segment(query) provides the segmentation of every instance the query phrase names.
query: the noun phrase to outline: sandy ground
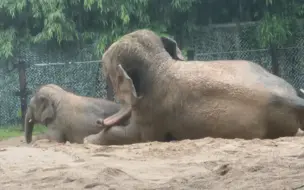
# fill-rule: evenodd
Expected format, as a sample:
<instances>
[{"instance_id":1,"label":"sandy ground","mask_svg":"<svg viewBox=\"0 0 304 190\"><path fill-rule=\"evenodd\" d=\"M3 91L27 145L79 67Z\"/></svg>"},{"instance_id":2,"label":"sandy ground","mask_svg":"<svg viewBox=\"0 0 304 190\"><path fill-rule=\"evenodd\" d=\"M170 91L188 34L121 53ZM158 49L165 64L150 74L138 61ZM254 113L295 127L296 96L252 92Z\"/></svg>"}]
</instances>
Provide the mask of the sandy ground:
<instances>
[{"instance_id":1,"label":"sandy ground","mask_svg":"<svg viewBox=\"0 0 304 190\"><path fill-rule=\"evenodd\" d=\"M304 189L304 137L291 137L272 140L245 140L237 139L231 140L207 138L198 140L186 140L178 142L163 143L155 142L129 145L125 146L102 146L52 143L45 140L39 141L31 145L24 145L23 137L19 137L0 142L0 190L23 190L84 189L94 189L98 190L107 189L122 189L207 189L214 190L229 189L237 190L242 189L275 190Z\"/></svg>"}]
</instances>

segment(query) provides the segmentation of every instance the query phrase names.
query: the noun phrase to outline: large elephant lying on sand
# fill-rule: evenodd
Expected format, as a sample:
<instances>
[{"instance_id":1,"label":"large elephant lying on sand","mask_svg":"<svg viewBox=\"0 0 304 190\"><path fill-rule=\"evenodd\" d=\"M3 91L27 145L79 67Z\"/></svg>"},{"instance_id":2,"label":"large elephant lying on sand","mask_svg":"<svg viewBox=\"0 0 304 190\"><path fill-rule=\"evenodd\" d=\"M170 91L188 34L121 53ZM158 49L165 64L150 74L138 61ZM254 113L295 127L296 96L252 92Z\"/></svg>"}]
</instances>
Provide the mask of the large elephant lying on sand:
<instances>
[{"instance_id":1,"label":"large elephant lying on sand","mask_svg":"<svg viewBox=\"0 0 304 190\"><path fill-rule=\"evenodd\" d=\"M128 114L132 112L129 125L125 127L117 124L124 114L116 114L102 121L105 126L113 126L94 135L86 137L84 142L104 145L113 144L125 144L149 141L162 141L165 135L169 133L178 140L185 139L194 139L206 137L237 138L249 139L256 138L276 138L286 136L294 136L299 128L304 129L304 100L297 96L295 89L284 80L268 72L260 66L250 61L236 60L201 61L185 61L181 54L176 42L171 39L158 36L150 30L140 30L127 34L110 46L103 56L102 61L104 75L110 78L116 96L123 105L121 113Z\"/></svg>"},{"instance_id":2,"label":"large elephant lying on sand","mask_svg":"<svg viewBox=\"0 0 304 190\"><path fill-rule=\"evenodd\" d=\"M89 135L98 133L101 129L96 125L96 119L108 117L119 111L120 105L113 102L102 99L80 96L71 93L54 84L48 84L40 87L31 99L27 111L25 119L25 134L26 142L29 143L32 141L32 133L34 124L39 123L47 126L48 130L44 133L36 136L35 140L44 139L60 142L83 143L83 138ZM126 120L122 122L129 122Z\"/></svg>"}]
</instances>

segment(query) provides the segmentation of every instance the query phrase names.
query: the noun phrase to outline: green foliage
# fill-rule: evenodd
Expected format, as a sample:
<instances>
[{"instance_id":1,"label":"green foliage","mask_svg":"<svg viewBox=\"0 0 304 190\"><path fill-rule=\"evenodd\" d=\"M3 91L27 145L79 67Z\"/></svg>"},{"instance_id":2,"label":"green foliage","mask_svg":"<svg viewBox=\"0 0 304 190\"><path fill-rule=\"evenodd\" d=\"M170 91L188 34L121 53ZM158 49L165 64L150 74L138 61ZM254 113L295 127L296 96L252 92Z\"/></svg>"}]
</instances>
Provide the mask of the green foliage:
<instances>
[{"instance_id":1,"label":"green foliage","mask_svg":"<svg viewBox=\"0 0 304 190\"><path fill-rule=\"evenodd\" d=\"M189 49L185 48L183 49L182 50L182 54L187 61L188 59L188 50Z\"/></svg>"},{"instance_id":2,"label":"green foliage","mask_svg":"<svg viewBox=\"0 0 304 190\"><path fill-rule=\"evenodd\" d=\"M290 36L292 35L291 28L291 21L290 19L282 18L276 15L271 15L267 13L264 17L259 26L259 32L258 36L262 47L267 47L271 44L279 45L287 41Z\"/></svg>"},{"instance_id":3,"label":"green foliage","mask_svg":"<svg viewBox=\"0 0 304 190\"><path fill-rule=\"evenodd\" d=\"M295 12L298 17L300 17L304 15L304 4L300 4L294 8L296 9Z\"/></svg>"},{"instance_id":4,"label":"green foliage","mask_svg":"<svg viewBox=\"0 0 304 190\"><path fill-rule=\"evenodd\" d=\"M263 46L267 46L269 43L282 44L292 35L290 28L295 19L304 15L304 5L298 0L280 0L242 1L233 0L229 1L222 1L212 0L208 1L194 0L170 0L166 1L154 0L115 0L13 0L0 0L0 54L1 58L8 59L13 57L17 52L17 47L22 44L26 44L45 43L49 44L54 48L64 48L65 44L81 46L89 43L95 45L96 55L100 56L106 47L119 38L124 34L137 29L148 28L162 35L164 34L174 36L176 40L183 38L188 38L194 32L210 22L216 23L231 22L236 16L239 9L235 7L243 7L242 15L253 15L249 20L259 19L261 22L259 36L259 40ZM251 7L256 7L253 12Z\"/></svg>"},{"instance_id":5,"label":"green foliage","mask_svg":"<svg viewBox=\"0 0 304 190\"><path fill-rule=\"evenodd\" d=\"M13 56L13 46L14 42L16 39L16 33L14 28L9 28L5 30L0 30L0 57L4 57L6 59L12 56Z\"/></svg>"},{"instance_id":6,"label":"green foliage","mask_svg":"<svg viewBox=\"0 0 304 190\"><path fill-rule=\"evenodd\" d=\"M302 16L304 12L304 7L299 1L295 0L288 0L290 1L282 0L275 0L277 1L269 0L265 0L264 8L263 13L263 17L261 20L259 28L259 33L258 35L260 43L263 47L267 47L271 44L277 46L284 45L293 34L291 28L294 27L293 24L299 16Z\"/></svg>"},{"instance_id":7,"label":"green foliage","mask_svg":"<svg viewBox=\"0 0 304 190\"><path fill-rule=\"evenodd\" d=\"M0 42L1 46L0 55L6 58L14 56L14 47L16 47L21 43L51 43L55 48L62 47L63 42L72 42L78 44L92 43L97 40L96 47L96 54L100 56L106 47L125 33L141 28L149 28L159 33L173 33L176 28L176 20L173 24L171 21L174 15L186 13L190 11L194 2L200 2L197 0L183 0L161 1L137 0L124 1L122 0L117 1L107 0L54 0L50 1L46 0L2 0L0 4L1 19L5 23L0 29L0 33L1 37ZM179 19L182 26L187 20L186 16L183 20Z\"/></svg>"}]
</instances>

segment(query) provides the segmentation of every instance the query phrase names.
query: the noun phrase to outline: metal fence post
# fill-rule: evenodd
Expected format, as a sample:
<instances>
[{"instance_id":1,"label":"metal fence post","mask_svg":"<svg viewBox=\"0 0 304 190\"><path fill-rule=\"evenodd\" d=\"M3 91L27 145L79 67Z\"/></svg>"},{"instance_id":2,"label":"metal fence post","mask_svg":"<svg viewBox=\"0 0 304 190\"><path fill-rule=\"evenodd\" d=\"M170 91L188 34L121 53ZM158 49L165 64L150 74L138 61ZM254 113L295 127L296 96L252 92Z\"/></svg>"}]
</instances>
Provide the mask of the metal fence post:
<instances>
[{"instance_id":1,"label":"metal fence post","mask_svg":"<svg viewBox=\"0 0 304 190\"><path fill-rule=\"evenodd\" d=\"M106 87L107 99L113 101L114 101L114 93L112 85L110 80L108 76L106 79ZM111 44L107 44L104 51L105 51L109 48Z\"/></svg>"},{"instance_id":2,"label":"metal fence post","mask_svg":"<svg viewBox=\"0 0 304 190\"><path fill-rule=\"evenodd\" d=\"M194 50L190 49L192 50L188 50L187 53L187 58L189 61L194 60L195 54Z\"/></svg>"},{"instance_id":3,"label":"metal fence post","mask_svg":"<svg viewBox=\"0 0 304 190\"><path fill-rule=\"evenodd\" d=\"M276 44L275 46L272 42L270 45L270 48L268 49L270 49L271 63L272 68L271 69L273 74L279 76L280 78L280 68L277 56L278 56L277 53L277 49Z\"/></svg>"},{"instance_id":4,"label":"metal fence post","mask_svg":"<svg viewBox=\"0 0 304 190\"><path fill-rule=\"evenodd\" d=\"M107 99L113 101L114 101L114 94L110 79L109 78L108 76L106 80L106 85Z\"/></svg>"},{"instance_id":5,"label":"metal fence post","mask_svg":"<svg viewBox=\"0 0 304 190\"><path fill-rule=\"evenodd\" d=\"M16 93L16 95L20 97L21 109L22 122L22 126L21 130L24 131L24 123L27 106L27 98L26 81L26 66L25 61L21 60L16 64L17 70L18 68L19 80L19 92Z\"/></svg>"}]
</instances>

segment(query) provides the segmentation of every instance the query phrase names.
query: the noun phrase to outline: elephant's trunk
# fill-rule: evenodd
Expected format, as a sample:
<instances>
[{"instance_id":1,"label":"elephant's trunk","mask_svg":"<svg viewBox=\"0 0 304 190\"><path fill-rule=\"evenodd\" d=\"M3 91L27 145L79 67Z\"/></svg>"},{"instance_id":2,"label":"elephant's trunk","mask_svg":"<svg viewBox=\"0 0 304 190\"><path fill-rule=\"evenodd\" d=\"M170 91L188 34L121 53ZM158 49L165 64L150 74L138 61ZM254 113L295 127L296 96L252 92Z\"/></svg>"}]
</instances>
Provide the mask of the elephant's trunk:
<instances>
[{"instance_id":1,"label":"elephant's trunk","mask_svg":"<svg viewBox=\"0 0 304 190\"><path fill-rule=\"evenodd\" d=\"M103 124L108 127L115 125L119 125L119 124L127 119L129 119L131 116L132 107L128 105L124 105L126 106L122 106L120 110L118 112L111 116L106 118L106 119L103 120Z\"/></svg>"},{"instance_id":2,"label":"elephant's trunk","mask_svg":"<svg viewBox=\"0 0 304 190\"><path fill-rule=\"evenodd\" d=\"M30 109L28 109L26 114L25 117L25 138L27 143L30 143L32 140L32 135L34 123L33 119L31 117L32 115Z\"/></svg>"}]
</instances>

